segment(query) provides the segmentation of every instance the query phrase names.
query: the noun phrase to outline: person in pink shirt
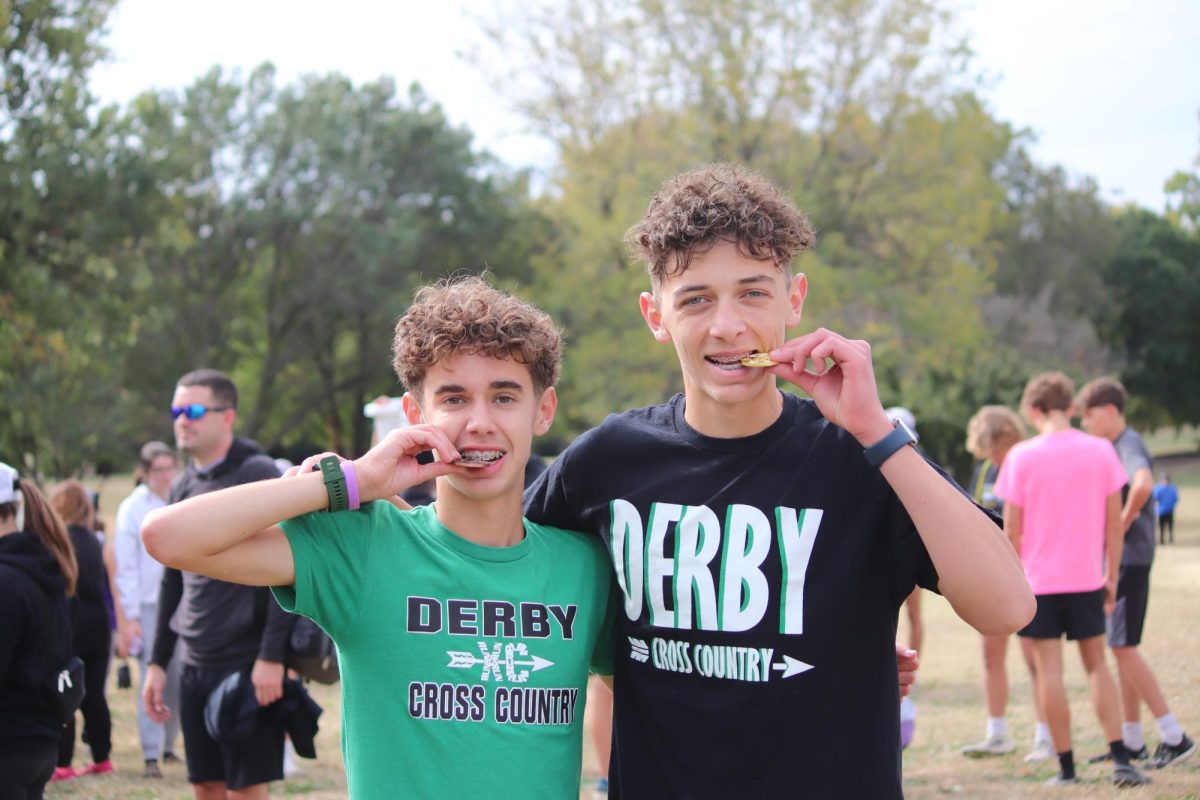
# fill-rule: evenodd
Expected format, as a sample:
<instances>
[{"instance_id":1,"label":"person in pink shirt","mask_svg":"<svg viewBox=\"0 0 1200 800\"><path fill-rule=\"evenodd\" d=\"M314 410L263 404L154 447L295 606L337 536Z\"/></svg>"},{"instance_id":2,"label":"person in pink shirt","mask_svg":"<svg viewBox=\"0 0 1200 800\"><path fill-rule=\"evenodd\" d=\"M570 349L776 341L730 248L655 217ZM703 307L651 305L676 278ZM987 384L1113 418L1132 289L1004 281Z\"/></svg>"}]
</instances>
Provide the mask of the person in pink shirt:
<instances>
[{"instance_id":1,"label":"person in pink shirt","mask_svg":"<svg viewBox=\"0 0 1200 800\"><path fill-rule=\"evenodd\" d=\"M1088 675L1092 699L1112 755L1114 784L1133 787L1150 781L1133 766L1122 740L1119 701L1116 686L1105 661L1105 612L1114 604L1122 543L1120 523L1121 490L1127 479L1112 443L1071 428L1069 412L1075 388L1068 377L1056 371L1035 376L1026 384L1021 403L1022 412L1039 434L1012 447L999 472L994 493L1003 500L1005 529L1021 560L1038 605L1034 619L1017 635L1032 640L1039 696L1059 762L1059 771L1050 784L1077 783L1071 740L1069 709L1063 678L1062 635L1078 643L1082 665Z\"/></svg>"}]
</instances>

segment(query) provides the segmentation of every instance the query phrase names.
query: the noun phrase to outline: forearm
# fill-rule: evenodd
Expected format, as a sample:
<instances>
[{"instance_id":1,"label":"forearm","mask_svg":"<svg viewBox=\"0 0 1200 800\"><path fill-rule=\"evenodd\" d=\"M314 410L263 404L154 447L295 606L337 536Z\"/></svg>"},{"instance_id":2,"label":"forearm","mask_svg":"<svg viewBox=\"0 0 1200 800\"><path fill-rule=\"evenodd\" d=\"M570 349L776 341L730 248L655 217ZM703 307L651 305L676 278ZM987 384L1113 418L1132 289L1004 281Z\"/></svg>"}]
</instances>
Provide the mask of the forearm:
<instances>
[{"instance_id":1,"label":"forearm","mask_svg":"<svg viewBox=\"0 0 1200 800\"><path fill-rule=\"evenodd\" d=\"M1127 528L1124 524L1119 492L1115 492L1107 499L1106 516L1106 581L1113 582L1118 574L1122 555L1124 538Z\"/></svg>"},{"instance_id":2,"label":"forearm","mask_svg":"<svg viewBox=\"0 0 1200 800\"><path fill-rule=\"evenodd\" d=\"M1130 489L1120 513L1121 531L1127 532L1153 494L1153 477L1147 469L1139 469L1134 475L1130 485Z\"/></svg>"},{"instance_id":3,"label":"forearm","mask_svg":"<svg viewBox=\"0 0 1200 800\"><path fill-rule=\"evenodd\" d=\"M143 525L142 537L148 551L154 558L169 566L194 571L208 559L226 552L264 530L284 520L328 507L328 495L320 472L287 479L251 483L197 496L149 513Z\"/></svg>"},{"instance_id":4,"label":"forearm","mask_svg":"<svg viewBox=\"0 0 1200 800\"><path fill-rule=\"evenodd\" d=\"M1024 626L1034 614L1035 604L1016 552L999 527L955 487L934 469L913 448L905 447L883 463L880 470L903 504L921 537L939 574L939 590L949 601L959 616L985 635L1006 635Z\"/></svg>"}]
</instances>

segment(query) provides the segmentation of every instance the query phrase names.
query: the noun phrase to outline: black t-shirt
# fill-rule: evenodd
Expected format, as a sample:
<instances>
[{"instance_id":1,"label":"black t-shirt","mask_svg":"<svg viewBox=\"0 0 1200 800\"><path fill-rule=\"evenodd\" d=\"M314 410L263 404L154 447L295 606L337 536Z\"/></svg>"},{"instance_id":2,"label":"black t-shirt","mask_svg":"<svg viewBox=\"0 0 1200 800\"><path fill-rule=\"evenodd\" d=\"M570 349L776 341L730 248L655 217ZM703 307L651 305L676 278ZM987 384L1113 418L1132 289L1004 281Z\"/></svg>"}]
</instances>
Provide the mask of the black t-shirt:
<instances>
[{"instance_id":1,"label":"black t-shirt","mask_svg":"<svg viewBox=\"0 0 1200 800\"><path fill-rule=\"evenodd\" d=\"M575 441L526 494L526 515L535 522L600 533L608 547L625 601L615 665L615 731L610 780L614 798L901 798L898 693L894 644L899 607L916 584L936 591L937 573L908 515L882 475L865 461L861 446L843 430L827 422L812 402L786 393L783 413L766 431L741 439L716 439L699 434L684 421L682 395L668 403L613 416Z\"/></svg>"}]
</instances>

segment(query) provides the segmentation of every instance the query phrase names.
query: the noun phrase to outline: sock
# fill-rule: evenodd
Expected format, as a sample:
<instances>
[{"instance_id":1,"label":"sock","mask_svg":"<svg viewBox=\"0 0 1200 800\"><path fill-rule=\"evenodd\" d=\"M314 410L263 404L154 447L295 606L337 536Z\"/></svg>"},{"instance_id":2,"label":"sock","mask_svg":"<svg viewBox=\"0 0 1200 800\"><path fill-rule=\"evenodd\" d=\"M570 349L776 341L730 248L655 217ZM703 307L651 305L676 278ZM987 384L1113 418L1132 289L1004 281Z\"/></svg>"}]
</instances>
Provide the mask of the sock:
<instances>
[{"instance_id":1,"label":"sock","mask_svg":"<svg viewBox=\"0 0 1200 800\"><path fill-rule=\"evenodd\" d=\"M1181 743L1184 735L1184 731L1172 713L1169 713L1164 716L1157 719L1157 724L1162 738L1164 742L1171 746L1176 746Z\"/></svg>"},{"instance_id":2,"label":"sock","mask_svg":"<svg viewBox=\"0 0 1200 800\"><path fill-rule=\"evenodd\" d=\"M1127 747L1122 740L1119 739L1109 742L1110 753L1114 764L1129 764L1132 751Z\"/></svg>"},{"instance_id":3,"label":"sock","mask_svg":"<svg viewBox=\"0 0 1200 800\"><path fill-rule=\"evenodd\" d=\"M1073 759L1073 750L1069 750L1057 754L1060 768L1060 777L1064 779L1073 779L1076 777Z\"/></svg>"},{"instance_id":4,"label":"sock","mask_svg":"<svg viewBox=\"0 0 1200 800\"><path fill-rule=\"evenodd\" d=\"M1006 737L1007 733L1006 717L987 717L987 738L989 739Z\"/></svg>"},{"instance_id":5,"label":"sock","mask_svg":"<svg viewBox=\"0 0 1200 800\"><path fill-rule=\"evenodd\" d=\"M1136 752L1145 746L1145 741L1143 728L1141 722L1124 722L1122 725L1122 738L1125 745L1131 753Z\"/></svg>"},{"instance_id":6,"label":"sock","mask_svg":"<svg viewBox=\"0 0 1200 800\"><path fill-rule=\"evenodd\" d=\"M1042 722L1038 722L1035 728L1034 741L1035 745L1042 742L1049 743L1051 742L1050 732L1047 724Z\"/></svg>"}]
</instances>

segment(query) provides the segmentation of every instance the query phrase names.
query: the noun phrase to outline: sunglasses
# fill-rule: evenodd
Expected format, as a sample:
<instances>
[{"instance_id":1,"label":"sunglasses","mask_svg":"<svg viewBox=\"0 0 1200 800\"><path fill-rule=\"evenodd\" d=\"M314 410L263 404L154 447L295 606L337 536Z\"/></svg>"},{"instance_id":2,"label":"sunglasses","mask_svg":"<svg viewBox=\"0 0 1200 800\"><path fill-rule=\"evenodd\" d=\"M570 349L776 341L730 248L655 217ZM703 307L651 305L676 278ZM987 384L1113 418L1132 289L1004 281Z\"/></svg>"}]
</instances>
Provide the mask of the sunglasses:
<instances>
[{"instance_id":1,"label":"sunglasses","mask_svg":"<svg viewBox=\"0 0 1200 800\"><path fill-rule=\"evenodd\" d=\"M182 415L186 416L188 420L197 420L205 416L209 411L216 412L227 410L232 407L208 407L202 404L197 403L193 403L182 406L171 406L170 412L172 419L177 419Z\"/></svg>"}]
</instances>

